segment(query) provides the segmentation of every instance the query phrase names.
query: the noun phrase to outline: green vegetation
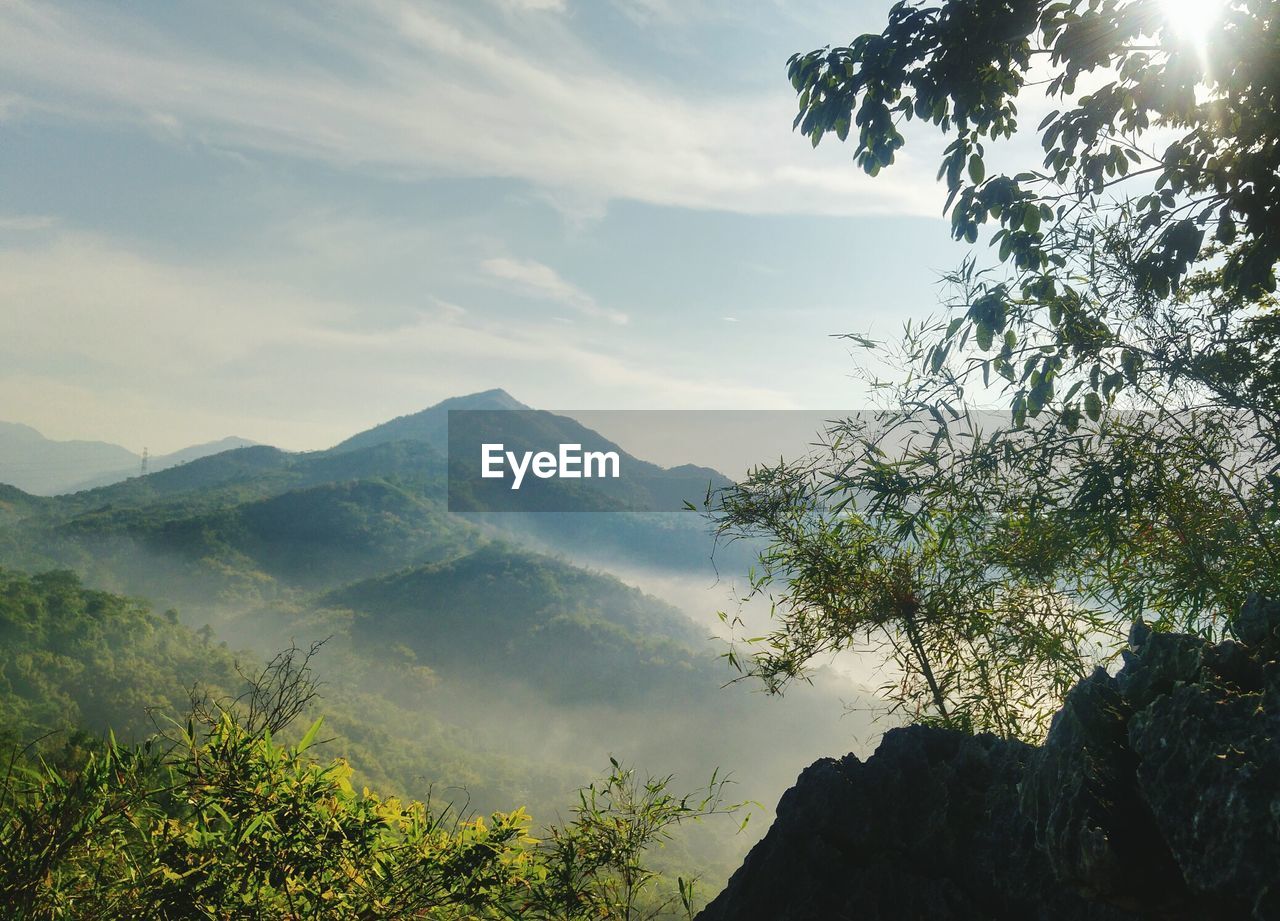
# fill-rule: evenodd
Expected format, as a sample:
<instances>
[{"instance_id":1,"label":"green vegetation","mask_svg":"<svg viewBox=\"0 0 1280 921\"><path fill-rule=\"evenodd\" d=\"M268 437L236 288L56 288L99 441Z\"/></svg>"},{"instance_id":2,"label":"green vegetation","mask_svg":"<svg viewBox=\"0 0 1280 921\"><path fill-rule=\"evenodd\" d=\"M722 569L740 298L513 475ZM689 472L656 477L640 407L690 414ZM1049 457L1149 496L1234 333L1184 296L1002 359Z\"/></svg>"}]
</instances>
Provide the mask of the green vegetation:
<instances>
[{"instance_id":1,"label":"green vegetation","mask_svg":"<svg viewBox=\"0 0 1280 921\"><path fill-rule=\"evenodd\" d=\"M306 754L351 765L353 786L479 813L503 812L518 804L537 817L570 816L575 793L609 754L698 778L720 763L745 767L744 798L770 799L793 778L797 761L841 743L840 702L830 695L814 706L761 708L758 697L721 690L722 677L705 634L674 609L613 578L522 547L636 548L635 563L648 552L684 566L711 547L697 516L594 516L582 535L570 514L507 527L445 512L442 457L427 443L376 441L361 447L298 456L259 447L237 450L90 492L42 500L13 492L10 517L0 518L0 564L33 572L63 569L43 576L3 575L15 599L6 616L29 627L7 636L0 702L10 743L43 737L36 750L60 771L74 772L110 729L120 741L117 753L146 742L161 714L182 713L194 682L221 700L241 681L241 671L285 648L326 641L314 664L324 697L303 715L307 722L324 715L324 734ZM654 858L664 875L724 879L750 840L697 828L684 831ZM287 729L275 742L297 744L299 734ZM761 757L763 735L779 743ZM125 600L96 588L150 600Z\"/></svg>"},{"instance_id":2,"label":"green vegetation","mask_svg":"<svg viewBox=\"0 0 1280 921\"><path fill-rule=\"evenodd\" d=\"M0 484L0 528L13 523L36 512L44 506L48 501L28 494L12 486Z\"/></svg>"},{"instance_id":3,"label":"green vegetation","mask_svg":"<svg viewBox=\"0 0 1280 921\"><path fill-rule=\"evenodd\" d=\"M709 738L725 761L779 766L788 779L816 736L816 710L768 714L720 690L701 636L677 611L621 582L530 548L665 565L684 559L703 536L685 519L551 515L499 525L446 512L445 418L467 399L381 425L329 451L297 455L255 445L76 495L42 499L0 485L0 563L42 575L0 569L0 713L7 764L0 787L0 902L21 917L635 918L691 911L689 884L660 878L650 852L684 822L727 812L720 779L693 797L672 795L669 777L643 780L614 760L607 777L581 788L585 767L620 748L689 768ZM720 495L714 513L722 539L765 542L750 591L774 596L775 630L727 659L777 693L831 652L870 648L889 662L882 692L901 717L1034 739L1070 685L1113 655L1131 620L1218 637L1249 594L1280 596L1280 316L1274 296L1280 247L1279 6L1263 0L1232 0L1195 36L1171 27L1158 0L945 0L894 5L884 32L791 59L802 133L854 141L856 160L871 176L892 165L912 120L949 137L939 170L956 239L995 247L989 266L973 255L948 277L952 308L887 346L856 334L883 410L832 426L824 455L762 468ZM997 148L1023 130L1016 103L1041 65L1056 108L1035 129L1045 156L1001 175ZM705 472L651 470L635 490L671 500ZM529 434L588 443L599 437L550 414L531 414ZM580 787L570 820L537 828L515 801L552 812ZM440 805L429 793L442 786L491 816ZM505 393L469 397L472 406L519 408ZM322 723L311 655L324 645ZM144 603L86 585L152 598L164 615ZM617 508L617 501L582 495L585 507Z\"/></svg>"},{"instance_id":4,"label":"green vegetation","mask_svg":"<svg viewBox=\"0 0 1280 921\"><path fill-rule=\"evenodd\" d=\"M893 370L867 374L884 398L884 411L832 428L826 457L762 469L728 496L720 524L725 535L751 534L770 540L755 587L783 586L778 629L749 657L733 651L733 660L777 690L821 652L884 642L898 668L885 690L904 712L953 726L1035 737L1071 680L1112 653L1130 620L1218 636L1249 593L1280 593L1276 351L1280 341L1274 268L1280 251L1276 87L1280 29L1276 4L1255 0L1227 3L1196 36L1179 31L1155 0L1016 2L951 0L934 7L897 3L883 33L792 58L789 71L801 105L795 125L817 144L828 133L856 139L856 159L872 176L893 163L907 121L917 119L954 137L940 164L955 236L972 243L989 223L997 264L979 271L976 256L950 277L954 309L935 321L908 325L900 347L886 348L864 336L849 337ZM988 174L990 151L1020 130L1016 100L1035 62L1058 106L1037 128L1046 157L1011 176ZM994 423L975 408L985 401L1007 403L1010 415Z\"/></svg>"},{"instance_id":5,"label":"green vegetation","mask_svg":"<svg viewBox=\"0 0 1280 921\"><path fill-rule=\"evenodd\" d=\"M116 544L126 553L135 548L140 554L166 555L191 564L193 569L212 568L217 574L237 567L303 586L331 585L394 567L448 557L477 542L475 533L452 524L440 509L401 484L381 479L324 483L238 504L221 505L208 512L184 502L96 509L70 519L60 529L60 537L79 543Z\"/></svg>"},{"instance_id":6,"label":"green vegetation","mask_svg":"<svg viewBox=\"0 0 1280 921\"><path fill-rule=\"evenodd\" d=\"M693 914L693 884L681 878L666 886L648 865L645 852L666 841L679 824L737 810L723 800L725 781L714 778L702 794L678 796L670 792L670 778L641 779L615 761L605 778L582 789L570 823L549 827L535 838L530 818L521 810L481 818L356 790L346 762L320 760L310 752L324 726L319 718L292 746L277 741L315 697L309 657L292 651L274 658L235 700L196 698L185 722L134 747L109 738L91 752L54 764L15 750L0 781L0 900L16 918L433 918L634 919ZM63 578L60 592L50 592L43 579L23 587L25 595L47 600L76 593Z\"/></svg>"},{"instance_id":7,"label":"green vegetation","mask_svg":"<svg viewBox=\"0 0 1280 921\"><path fill-rule=\"evenodd\" d=\"M36 726L46 730L87 730L98 735L113 729L126 737L139 738L154 730L148 712L178 713L186 704L193 683L216 689L230 687L238 680L233 657L223 648L212 646L178 624L173 612L158 616L141 604L108 593L84 589L75 575L61 570L31 577L0 570L0 719L8 732Z\"/></svg>"},{"instance_id":8,"label":"green vegetation","mask_svg":"<svg viewBox=\"0 0 1280 921\"><path fill-rule=\"evenodd\" d=\"M647 695L679 697L705 658L693 652L702 635L682 615L610 577L590 573L544 557L491 545L459 559L357 584L323 597L321 604L355 612L351 633L362 646L377 647L396 640L406 644L420 661L443 675L479 668L500 681L503 674L527 686L527 691L561 703L637 701ZM576 664L571 672L562 667L565 660Z\"/></svg>"},{"instance_id":9,"label":"green vegetation","mask_svg":"<svg viewBox=\"0 0 1280 921\"><path fill-rule=\"evenodd\" d=\"M0 715L8 740L50 734L49 751L68 738L75 748L111 731L125 742L140 741L156 730L156 715L182 713L195 686L220 695L242 683L242 669L257 658L253 650L232 654L208 624L196 631L178 622L176 611L156 615L143 603L83 587L74 573L57 571L30 577L0 569ZM478 738L476 733L442 719L444 705L435 675L408 654L354 656L334 640L326 664L327 745L363 765L360 780L397 791L427 790L433 781L447 782L453 794L490 807L515 791L542 806L554 802L578 777L566 764L534 765ZM291 630L263 637L282 648L291 644Z\"/></svg>"}]
</instances>

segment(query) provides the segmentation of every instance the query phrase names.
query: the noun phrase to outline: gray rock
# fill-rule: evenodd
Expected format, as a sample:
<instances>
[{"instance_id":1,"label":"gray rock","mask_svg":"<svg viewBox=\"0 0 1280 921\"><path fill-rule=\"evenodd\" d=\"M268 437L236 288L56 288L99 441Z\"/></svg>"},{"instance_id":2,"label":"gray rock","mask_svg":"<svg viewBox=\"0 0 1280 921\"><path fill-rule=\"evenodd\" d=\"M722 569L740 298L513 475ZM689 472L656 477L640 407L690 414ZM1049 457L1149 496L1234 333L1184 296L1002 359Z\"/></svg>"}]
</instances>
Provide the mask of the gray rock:
<instances>
[{"instance_id":1,"label":"gray rock","mask_svg":"<svg viewBox=\"0 0 1280 921\"><path fill-rule=\"evenodd\" d=\"M1240 641L1211 645L1199 637L1157 633L1145 635L1125 653L1123 669L1113 678L1100 671L1071 691L1043 746L1030 760L1022 793L1022 810L1035 824L1037 844L1047 855L1057 878L1091 898L1113 905L1156 911L1163 918L1280 920L1280 668L1274 660L1280 623L1280 607L1254 597L1231 626Z\"/></svg>"},{"instance_id":2,"label":"gray rock","mask_svg":"<svg viewBox=\"0 0 1280 921\"><path fill-rule=\"evenodd\" d=\"M1272 657L1280 643L1280 602L1255 595L1251 595L1232 624L1232 631L1241 642L1257 650L1262 654L1270 653Z\"/></svg>"},{"instance_id":3,"label":"gray rock","mask_svg":"<svg viewBox=\"0 0 1280 921\"><path fill-rule=\"evenodd\" d=\"M1212 645L1198 637L1157 632L1136 624L1117 676L1100 669L1071 690L1042 747L918 726L889 731L871 759L819 760L780 801L776 822L698 921L814 921L818 919L1036 921L1163 919L1170 921L1280 921L1280 604L1253 597L1230 626L1236 640Z\"/></svg>"},{"instance_id":4,"label":"gray rock","mask_svg":"<svg viewBox=\"0 0 1280 921\"><path fill-rule=\"evenodd\" d=\"M978 918L984 921L1117 921L1135 916L1090 904L1054 879L1047 860L1035 849L1032 824L1019 813L1017 789L1031 747L987 735L974 737L946 730L918 726L886 732L878 751L864 763L852 755L839 760L824 759L809 767L780 801L775 822L721 894L699 917L699 921L828 921L847 918L862 921L958 921Z\"/></svg>"},{"instance_id":5,"label":"gray rock","mask_svg":"<svg viewBox=\"0 0 1280 921\"><path fill-rule=\"evenodd\" d=\"M1062 709L1054 718L1045 746L1031 756L1021 792L1022 813L1034 824L1036 845L1046 855L1055 877L1089 899L1104 901L1134 910L1152 910L1160 917L1177 916L1178 909L1189 901L1189 895L1149 810L1137 789L1135 756L1128 746L1128 726L1133 712L1114 679L1100 669L1069 693ZM1158 645L1154 635L1148 644Z\"/></svg>"}]
</instances>

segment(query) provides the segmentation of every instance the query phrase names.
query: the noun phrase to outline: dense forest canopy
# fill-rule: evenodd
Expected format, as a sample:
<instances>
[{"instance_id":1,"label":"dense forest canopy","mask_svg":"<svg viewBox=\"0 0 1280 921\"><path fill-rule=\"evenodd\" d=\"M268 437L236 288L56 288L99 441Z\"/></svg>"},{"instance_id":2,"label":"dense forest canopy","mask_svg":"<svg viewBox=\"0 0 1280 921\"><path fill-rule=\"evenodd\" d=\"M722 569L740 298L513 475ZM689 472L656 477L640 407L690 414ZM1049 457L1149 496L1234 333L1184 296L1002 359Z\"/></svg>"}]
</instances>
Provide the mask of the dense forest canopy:
<instances>
[{"instance_id":1,"label":"dense forest canopy","mask_svg":"<svg viewBox=\"0 0 1280 921\"><path fill-rule=\"evenodd\" d=\"M355 788L351 766L311 751L322 738L323 717L301 732L289 731L316 697L311 650L283 652L258 670L235 670L239 685L226 673L227 655L214 652L212 671L236 696L193 684L183 709L153 714L156 729L142 745L128 745L108 736L77 736L39 754L43 737L25 745L7 738L0 789L0 900L16 918L252 918L273 917L416 918L646 918L693 912L693 881L662 881L645 853L668 840L678 825L738 810L724 798L726 780L714 776L701 793L677 795L669 777L642 778L613 760L609 773L581 790L570 821L538 830L522 808L481 818L427 801L402 801ZM3 624L15 652L5 655L0 703L18 726L29 714L13 709L25 703L73 704L65 720L93 725L101 714L81 707L104 686L101 657L111 658L107 672L133 665L171 666L167 648L146 638L181 639L181 627L114 596L83 590L69 573L54 573L29 579L4 575ZM119 676L124 689L105 686L108 706L128 690L151 702L173 679L153 668ZM68 687L30 687L32 665L63 668ZM88 650L105 640L139 644L137 650ZM93 665L91 690L74 691L74 677ZM64 651L57 663L29 660L47 649ZM185 662L184 677L208 673ZM186 637L188 653L210 653Z\"/></svg>"}]
</instances>

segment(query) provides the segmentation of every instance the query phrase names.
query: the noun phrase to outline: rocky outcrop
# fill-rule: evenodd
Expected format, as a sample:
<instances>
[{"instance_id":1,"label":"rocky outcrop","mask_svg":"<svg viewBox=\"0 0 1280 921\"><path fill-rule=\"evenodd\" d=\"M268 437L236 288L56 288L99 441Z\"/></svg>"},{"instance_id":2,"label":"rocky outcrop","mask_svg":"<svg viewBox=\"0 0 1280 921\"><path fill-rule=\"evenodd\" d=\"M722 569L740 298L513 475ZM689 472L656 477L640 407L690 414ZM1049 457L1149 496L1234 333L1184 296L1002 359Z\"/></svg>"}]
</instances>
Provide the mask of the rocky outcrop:
<instances>
[{"instance_id":1,"label":"rocky outcrop","mask_svg":"<svg viewBox=\"0 0 1280 921\"><path fill-rule=\"evenodd\" d=\"M1048 861L1035 847L1033 826L1019 811L1017 788L1033 749L1020 743L920 726L887 731L876 753L864 763L851 754L840 760L823 759L808 768L780 801L773 826L734 875L725 890L699 917L699 921L916 921L972 921L1106 921L1134 916L1093 906L1054 880Z\"/></svg>"},{"instance_id":2,"label":"rocky outcrop","mask_svg":"<svg viewBox=\"0 0 1280 921\"><path fill-rule=\"evenodd\" d=\"M1070 693L1043 746L1032 758L1022 793L1022 809L1035 825L1037 842L1059 878L1093 899L1115 905L1142 906L1164 918L1280 920L1280 663L1280 606L1254 599L1232 625L1237 638L1213 646L1192 636L1154 633L1139 625L1132 631L1122 670L1113 678L1100 670Z\"/></svg>"},{"instance_id":3,"label":"rocky outcrop","mask_svg":"<svg viewBox=\"0 0 1280 921\"><path fill-rule=\"evenodd\" d=\"M742 921L1014 919L1180 919L1280 921L1280 605L1254 599L1232 624L1236 639L1212 645L1199 638L1134 628L1118 675L1100 669L1070 692L1042 747L924 727L890 730L871 759L820 760L781 798L775 823L699 921Z\"/></svg>"}]
</instances>

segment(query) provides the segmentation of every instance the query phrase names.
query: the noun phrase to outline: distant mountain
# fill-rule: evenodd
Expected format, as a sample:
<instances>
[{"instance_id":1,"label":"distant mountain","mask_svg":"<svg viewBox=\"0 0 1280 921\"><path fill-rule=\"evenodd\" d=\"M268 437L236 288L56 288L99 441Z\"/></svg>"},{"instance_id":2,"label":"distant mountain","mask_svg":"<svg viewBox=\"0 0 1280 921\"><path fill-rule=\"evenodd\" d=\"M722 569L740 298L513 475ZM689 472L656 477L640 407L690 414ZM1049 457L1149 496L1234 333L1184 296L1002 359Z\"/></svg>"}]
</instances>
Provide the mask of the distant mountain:
<instances>
[{"instance_id":1,"label":"distant mountain","mask_svg":"<svg viewBox=\"0 0 1280 921\"><path fill-rule=\"evenodd\" d=\"M421 491L412 491L381 479L351 479L292 489L262 498L253 497L258 483L242 484L242 488L198 493L196 499L133 505L107 505L70 518L55 529L56 541L64 550L76 546L120 575L134 574L126 583L129 590L152 596L168 593L183 603L199 599L208 586L235 578L273 594L276 581L309 589L327 587L397 569L457 556L480 543L476 528L444 512L440 503ZM74 563L77 556L63 556L58 562ZM265 478L266 484L281 482L278 475ZM183 586L196 590L181 594Z\"/></svg>"},{"instance_id":2,"label":"distant mountain","mask_svg":"<svg viewBox=\"0 0 1280 921\"><path fill-rule=\"evenodd\" d=\"M223 452L256 445L257 443L247 439L235 436L229 436L222 439L191 446L172 453L151 458L149 463L150 468L158 471Z\"/></svg>"},{"instance_id":3,"label":"distant mountain","mask_svg":"<svg viewBox=\"0 0 1280 921\"><path fill-rule=\"evenodd\" d=\"M521 512L592 511L600 512L679 511L689 502L696 504L706 498L707 490L728 487L729 479L713 469L688 464L668 469L639 459L620 446L572 418L546 411L528 409L521 411L478 412L456 420L448 436L450 506L454 511ZM496 443L513 452L556 451L560 445L578 445L581 451L617 454L620 468L617 478L543 479L527 477L519 491L512 489L506 480L481 477L482 445Z\"/></svg>"},{"instance_id":4,"label":"distant mountain","mask_svg":"<svg viewBox=\"0 0 1280 921\"><path fill-rule=\"evenodd\" d=\"M500 389L495 389L448 399L417 413L402 416L350 437L322 454L336 455L390 443L411 442L426 444L450 458L452 486L457 488L449 503L454 510L481 511L679 511L685 502L703 499L709 484L715 489L729 485L722 473L690 464L668 469L644 461L570 417L531 408ZM571 482L527 480L523 493L513 493L506 484L478 477L479 443L499 441L512 450L544 450L559 444L580 444L585 451L618 452L625 473L620 481ZM451 455L448 421L450 411L490 411L494 415L472 417L463 436L454 432L455 450ZM457 451L458 444L466 444L468 451Z\"/></svg>"},{"instance_id":5,"label":"distant mountain","mask_svg":"<svg viewBox=\"0 0 1280 921\"><path fill-rule=\"evenodd\" d=\"M134 475L138 472L141 458L119 445L85 440L59 441L48 439L35 429L21 424L0 422L0 482L17 487L28 493L50 495L67 491L76 484L109 471L127 470Z\"/></svg>"},{"instance_id":6,"label":"distant mountain","mask_svg":"<svg viewBox=\"0 0 1280 921\"><path fill-rule=\"evenodd\" d=\"M447 423L449 410L527 410L531 408L516 400L501 388L448 399L422 411L399 417L352 436L330 449L335 453L397 441L415 441L429 443L443 454L447 451Z\"/></svg>"},{"instance_id":7,"label":"distant mountain","mask_svg":"<svg viewBox=\"0 0 1280 921\"><path fill-rule=\"evenodd\" d=\"M142 457L119 445L104 442L80 440L60 441L47 438L34 428L16 423L0 422L0 483L14 486L28 493L45 496L76 492L118 482L140 474ZM214 454L255 444L247 439L230 437L193 446L165 455L148 458L148 470L159 471Z\"/></svg>"},{"instance_id":8,"label":"distant mountain","mask_svg":"<svg viewBox=\"0 0 1280 921\"><path fill-rule=\"evenodd\" d=\"M294 453L261 444L224 452L148 475L57 498L47 509L53 518L64 521L87 512L169 507L185 515L262 499L313 486L385 478L410 483L415 491L442 501L445 495L443 456L428 445L415 442L395 442L336 454L327 451Z\"/></svg>"},{"instance_id":9,"label":"distant mountain","mask_svg":"<svg viewBox=\"0 0 1280 921\"><path fill-rule=\"evenodd\" d=\"M42 501L22 494L0 500L0 560L25 569L67 566L84 573L95 567L113 574L112 588L158 597L168 594L167 580L183 588L184 604L234 575L248 596L263 598L287 585L312 590L439 559L475 546L477 531L597 564L707 569L712 547L705 520L696 514L611 514L608 510L639 507L678 509L683 499L700 500L708 486L726 483L715 471L689 466L666 469L640 460L571 418L528 408L503 391L493 390L452 399L365 431L328 450L297 453L262 445L235 448L106 485ZM504 417L501 437L512 444L580 443L592 449L618 450L630 477L611 493L562 490L555 484L537 491L549 507L565 511L534 514L458 516L448 514L447 425L450 409L505 410L480 414L483 418ZM465 484L454 507L479 511L487 506L468 502ZM27 519L21 531L4 525ZM721 556L725 564L750 562Z\"/></svg>"},{"instance_id":10,"label":"distant mountain","mask_svg":"<svg viewBox=\"0 0 1280 921\"><path fill-rule=\"evenodd\" d=\"M30 515L43 508L47 500L39 497L33 496L15 487L0 483L0 525L8 523Z\"/></svg>"},{"instance_id":11,"label":"distant mountain","mask_svg":"<svg viewBox=\"0 0 1280 921\"><path fill-rule=\"evenodd\" d=\"M148 457L148 472L158 472L222 453L256 445L254 441L234 436L230 436L219 440L191 446L169 454ZM140 472L140 456L139 467L135 469L111 471L88 479L73 486L64 492L78 492L116 483L134 476Z\"/></svg>"},{"instance_id":12,"label":"distant mountain","mask_svg":"<svg viewBox=\"0 0 1280 921\"><path fill-rule=\"evenodd\" d=\"M571 418L530 410L501 390L446 401L363 432L328 450L297 453L260 445L222 451L150 473L68 495L41 497L0 485L0 567L29 572L72 570L92 589L148 598L166 626L138 641L138 656L94 651L130 650L130 635L158 618L116 615L89 631L86 619L118 604L85 594L85 614L58 628L82 637L71 660L55 659L62 635L23 636L21 652L58 679L45 688L0 681L0 726L10 697L18 719L46 721L51 712L93 727L121 724L125 702L165 703L175 674L228 690L225 644L260 655L331 636L320 659L327 736L377 785L420 794L434 784L463 786L471 803L489 810L524 801L547 813L610 752L694 780L718 765L739 769L742 797L771 801L794 776L794 766L842 744L841 704L834 693L766 701L743 685L721 690L729 674L704 626L636 587L651 578L672 599L703 598L713 543L702 516L685 513L456 514L448 510L447 416L451 409L516 410L502 434L513 445L557 441L610 449L618 447ZM623 462L643 475L634 487L653 495L698 497L715 471L690 467L665 469L626 455ZM68 587L57 577L25 590L50 609ZM730 575L747 571L749 560L722 556L715 563ZM28 674L5 663L6 640L0 635L0 679ZM219 670L206 675L192 658ZM29 432L28 444L48 441ZM0 633L6 608L0 597Z\"/></svg>"}]
</instances>

